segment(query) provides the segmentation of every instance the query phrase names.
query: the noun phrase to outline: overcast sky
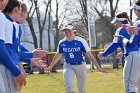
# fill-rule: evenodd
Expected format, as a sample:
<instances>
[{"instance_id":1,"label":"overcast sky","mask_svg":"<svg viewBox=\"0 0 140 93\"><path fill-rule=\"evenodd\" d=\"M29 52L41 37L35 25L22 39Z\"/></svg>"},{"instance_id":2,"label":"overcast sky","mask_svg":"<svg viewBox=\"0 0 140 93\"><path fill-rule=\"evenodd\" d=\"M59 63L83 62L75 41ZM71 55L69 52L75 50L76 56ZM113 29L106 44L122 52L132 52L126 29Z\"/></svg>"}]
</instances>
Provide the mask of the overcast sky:
<instances>
[{"instance_id":1,"label":"overcast sky","mask_svg":"<svg viewBox=\"0 0 140 93\"><path fill-rule=\"evenodd\" d=\"M123 12L121 11L125 11L128 12L129 15L129 11L130 11L129 8L129 1L131 0L120 0L118 6L118 11ZM55 12L56 7L55 4L56 6L55 1L57 0L52 0L52 8ZM135 15L132 16L134 17L133 20L135 19ZM25 1L27 0L23 0ZM21 1L22 0L20 0L20 1ZM134 14L134 13L133 12L133 14Z\"/></svg>"}]
</instances>

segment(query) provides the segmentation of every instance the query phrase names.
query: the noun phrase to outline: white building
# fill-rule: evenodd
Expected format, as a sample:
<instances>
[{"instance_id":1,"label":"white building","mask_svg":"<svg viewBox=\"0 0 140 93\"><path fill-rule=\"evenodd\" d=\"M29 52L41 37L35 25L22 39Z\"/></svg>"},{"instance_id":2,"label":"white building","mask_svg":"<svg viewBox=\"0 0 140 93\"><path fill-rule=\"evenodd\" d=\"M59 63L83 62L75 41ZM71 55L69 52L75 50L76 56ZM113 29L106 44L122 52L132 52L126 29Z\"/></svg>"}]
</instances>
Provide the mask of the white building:
<instances>
[{"instance_id":1,"label":"white building","mask_svg":"<svg viewBox=\"0 0 140 93\"><path fill-rule=\"evenodd\" d=\"M27 49L31 51L34 50L33 38L30 30L28 22L25 22L25 24L23 26L22 39L21 40L23 44ZM43 33L43 49L49 50L47 49L49 49L48 44L48 22L49 22L47 18L46 21L45 27ZM53 25L53 21L51 21L50 32L50 38L51 42L50 40L51 45L49 46L51 46L51 50L53 50L55 48L54 37ZM37 18L33 18L33 24L37 38L38 42L38 47L40 42L39 38L40 40L39 35L39 28Z\"/></svg>"}]
</instances>

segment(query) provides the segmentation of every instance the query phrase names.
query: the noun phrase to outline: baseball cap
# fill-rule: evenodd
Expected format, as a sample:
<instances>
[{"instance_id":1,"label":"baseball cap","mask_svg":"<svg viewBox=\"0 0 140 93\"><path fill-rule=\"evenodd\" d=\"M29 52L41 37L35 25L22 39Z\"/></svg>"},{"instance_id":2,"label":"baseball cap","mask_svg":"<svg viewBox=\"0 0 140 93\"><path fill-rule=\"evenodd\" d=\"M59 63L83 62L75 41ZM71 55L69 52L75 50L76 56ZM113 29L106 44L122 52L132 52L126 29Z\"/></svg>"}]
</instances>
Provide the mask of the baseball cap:
<instances>
[{"instance_id":1,"label":"baseball cap","mask_svg":"<svg viewBox=\"0 0 140 93\"><path fill-rule=\"evenodd\" d=\"M130 9L136 9L140 10L140 6L134 3L132 4L134 5L130 6Z\"/></svg>"},{"instance_id":2,"label":"baseball cap","mask_svg":"<svg viewBox=\"0 0 140 93\"><path fill-rule=\"evenodd\" d=\"M69 29L72 30L74 28L72 24L73 23L70 23L66 24L63 28L63 32L65 29Z\"/></svg>"},{"instance_id":3,"label":"baseball cap","mask_svg":"<svg viewBox=\"0 0 140 93\"><path fill-rule=\"evenodd\" d=\"M124 21L128 19L126 18L115 18L115 20L114 18L112 22L111 20L111 24L113 24L117 22L118 21Z\"/></svg>"}]
</instances>

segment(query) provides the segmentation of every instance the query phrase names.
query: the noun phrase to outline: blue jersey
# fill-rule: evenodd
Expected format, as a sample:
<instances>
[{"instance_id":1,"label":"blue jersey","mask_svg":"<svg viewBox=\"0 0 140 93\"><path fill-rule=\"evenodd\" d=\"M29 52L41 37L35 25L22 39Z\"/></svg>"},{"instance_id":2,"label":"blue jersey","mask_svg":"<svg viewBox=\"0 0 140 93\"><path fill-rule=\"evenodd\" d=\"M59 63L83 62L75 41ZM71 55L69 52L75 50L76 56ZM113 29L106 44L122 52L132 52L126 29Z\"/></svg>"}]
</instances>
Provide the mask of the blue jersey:
<instances>
[{"instance_id":1,"label":"blue jersey","mask_svg":"<svg viewBox=\"0 0 140 93\"><path fill-rule=\"evenodd\" d=\"M22 49L20 48L22 48L20 43L21 33L22 33L20 29L21 29L19 25L20 24L18 24L14 22L13 21L11 17L7 15L6 16L6 17L8 20L7 24L8 23L9 24L6 31L7 31L7 35L6 35L8 39L8 35L10 37L7 41L6 39L6 48L9 53L14 61L15 64L19 64L20 62L21 61L30 62L30 61L33 56L33 54L26 51L22 51L22 53L20 53ZM8 34L11 33L10 35Z\"/></svg>"},{"instance_id":2,"label":"blue jersey","mask_svg":"<svg viewBox=\"0 0 140 93\"><path fill-rule=\"evenodd\" d=\"M135 23L134 22L134 26L138 27L140 29L140 19L137 19ZM139 31L138 35L136 35L134 36L139 39L138 40L139 43L138 44L140 48L140 30Z\"/></svg>"},{"instance_id":3,"label":"blue jersey","mask_svg":"<svg viewBox=\"0 0 140 93\"><path fill-rule=\"evenodd\" d=\"M84 53L88 52L89 50L90 52L90 49L86 41L82 38L78 36L77 36L73 39L75 40L69 41L71 42L67 41L66 36L64 39L60 40L59 45L57 49L57 52L63 54L65 62L68 63L75 63L84 61Z\"/></svg>"},{"instance_id":4,"label":"blue jersey","mask_svg":"<svg viewBox=\"0 0 140 93\"><path fill-rule=\"evenodd\" d=\"M128 39L124 37L121 37L123 42L123 45L128 47L132 47L130 48L137 46L139 46L140 48L140 31L137 32L139 33L135 35L131 35L131 37L132 38ZM140 20L137 20L134 24L135 27L139 27L140 29Z\"/></svg>"},{"instance_id":5,"label":"blue jersey","mask_svg":"<svg viewBox=\"0 0 140 93\"><path fill-rule=\"evenodd\" d=\"M14 51L12 50L14 49L13 42L16 36L15 35L15 28L13 24L13 20L10 16L6 15L7 21L6 34L6 39L5 44L6 42L6 48L7 50L14 62L16 62L15 55Z\"/></svg>"},{"instance_id":6,"label":"blue jersey","mask_svg":"<svg viewBox=\"0 0 140 93\"><path fill-rule=\"evenodd\" d=\"M115 37L114 36L113 42L106 50L103 54L103 56L106 56L114 51L119 47L122 49L123 54L127 55L128 54L130 53L128 52L134 51L138 51L138 45L137 45L133 47L131 47L123 46L123 40L121 38ZM119 27L116 31L115 35L119 35L124 37L128 39L128 40L133 39L133 36L129 35L127 31L124 27Z\"/></svg>"},{"instance_id":7,"label":"blue jersey","mask_svg":"<svg viewBox=\"0 0 140 93\"><path fill-rule=\"evenodd\" d=\"M14 50L15 54L16 64L19 64L20 61L23 61L29 63L30 62L32 57L33 57L33 53L28 51L21 43L21 37L22 31L21 27L18 23L14 22L15 30L16 28L16 34L15 32L16 37L13 42Z\"/></svg>"},{"instance_id":8,"label":"blue jersey","mask_svg":"<svg viewBox=\"0 0 140 93\"><path fill-rule=\"evenodd\" d=\"M1 11L0 13L0 27L1 25L0 29L1 33L0 34L0 64L4 65L6 68L10 70L13 76L18 76L21 72L16 66L14 63L12 57L11 59L12 55L11 57L12 52L11 50L10 54L6 47L5 43L7 43L8 45L8 42L11 48L12 40L11 42L12 38L11 40L12 37L10 37L12 33L11 31L13 27L8 25L10 24L8 23L9 19L8 21L5 16Z\"/></svg>"}]
</instances>

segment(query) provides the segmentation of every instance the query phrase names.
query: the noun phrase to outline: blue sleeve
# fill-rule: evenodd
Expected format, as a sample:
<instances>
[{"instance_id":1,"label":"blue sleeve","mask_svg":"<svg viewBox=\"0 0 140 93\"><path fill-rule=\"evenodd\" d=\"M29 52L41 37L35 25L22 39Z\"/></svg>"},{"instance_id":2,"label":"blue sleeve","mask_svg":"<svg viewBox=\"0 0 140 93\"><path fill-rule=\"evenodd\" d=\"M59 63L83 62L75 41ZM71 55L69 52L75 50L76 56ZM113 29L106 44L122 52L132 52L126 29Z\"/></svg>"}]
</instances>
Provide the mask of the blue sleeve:
<instances>
[{"instance_id":1,"label":"blue sleeve","mask_svg":"<svg viewBox=\"0 0 140 93\"><path fill-rule=\"evenodd\" d=\"M28 51L29 53L28 49L27 49L22 45L20 45L21 52L22 51Z\"/></svg>"},{"instance_id":2,"label":"blue sleeve","mask_svg":"<svg viewBox=\"0 0 140 93\"><path fill-rule=\"evenodd\" d=\"M26 59L30 58L33 58L33 53L31 52L24 51L20 51L19 54L21 59L23 59L28 58Z\"/></svg>"},{"instance_id":3,"label":"blue sleeve","mask_svg":"<svg viewBox=\"0 0 140 93\"><path fill-rule=\"evenodd\" d=\"M140 35L139 37L140 33L139 35L135 35L133 39L130 38L130 40L124 37L120 37L122 41L124 47L125 46L130 47L134 47L139 44L140 39ZM132 35L131 37L133 37Z\"/></svg>"},{"instance_id":4,"label":"blue sleeve","mask_svg":"<svg viewBox=\"0 0 140 93\"><path fill-rule=\"evenodd\" d=\"M57 51L59 53L64 53L61 42L58 46Z\"/></svg>"},{"instance_id":5,"label":"blue sleeve","mask_svg":"<svg viewBox=\"0 0 140 93\"><path fill-rule=\"evenodd\" d=\"M133 40L131 41L133 42L128 41L126 45L128 47L133 47L137 45L138 45L139 38L138 40L137 36L135 36Z\"/></svg>"},{"instance_id":6,"label":"blue sleeve","mask_svg":"<svg viewBox=\"0 0 140 93\"><path fill-rule=\"evenodd\" d=\"M20 60L23 62L28 63L32 62L31 61L31 58L25 58Z\"/></svg>"},{"instance_id":7,"label":"blue sleeve","mask_svg":"<svg viewBox=\"0 0 140 93\"><path fill-rule=\"evenodd\" d=\"M103 54L101 55L106 56L110 54L114 51L119 47L121 46L121 43L112 43L103 53Z\"/></svg>"},{"instance_id":8,"label":"blue sleeve","mask_svg":"<svg viewBox=\"0 0 140 93\"><path fill-rule=\"evenodd\" d=\"M12 75L16 77L21 74L21 72L18 68L14 63L10 56L5 48L5 44L3 40L0 40L0 63L4 65L5 67L11 71Z\"/></svg>"},{"instance_id":9,"label":"blue sleeve","mask_svg":"<svg viewBox=\"0 0 140 93\"><path fill-rule=\"evenodd\" d=\"M23 45L20 45L20 47L21 51L19 52L20 56L20 60L24 62L29 63L31 62L31 58L33 58L33 53L28 51Z\"/></svg>"}]
</instances>

